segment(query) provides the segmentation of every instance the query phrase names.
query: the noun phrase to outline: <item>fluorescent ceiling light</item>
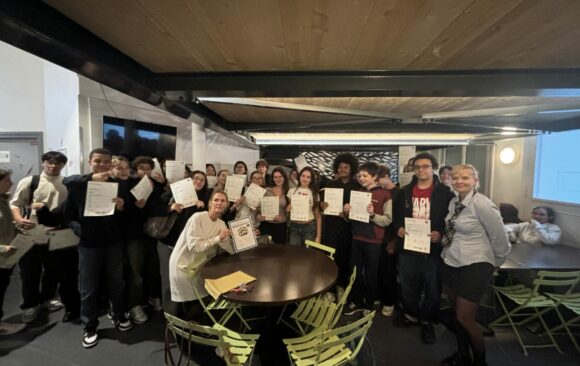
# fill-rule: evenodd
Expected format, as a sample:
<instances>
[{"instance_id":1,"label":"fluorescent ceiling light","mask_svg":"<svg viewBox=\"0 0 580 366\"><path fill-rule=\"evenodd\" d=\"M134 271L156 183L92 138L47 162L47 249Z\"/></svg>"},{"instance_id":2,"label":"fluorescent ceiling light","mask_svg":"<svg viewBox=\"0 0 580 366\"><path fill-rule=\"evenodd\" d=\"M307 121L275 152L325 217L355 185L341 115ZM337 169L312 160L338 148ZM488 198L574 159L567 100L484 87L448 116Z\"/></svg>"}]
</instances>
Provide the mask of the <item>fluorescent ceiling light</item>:
<instances>
[{"instance_id":1,"label":"fluorescent ceiling light","mask_svg":"<svg viewBox=\"0 0 580 366\"><path fill-rule=\"evenodd\" d=\"M580 109L564 109L560 110L553 110L541 111L537 113L539 114L550 114L569 113L575 113L580 112Z\"/></svg>"},{"instance_id":2,"label":"fluorescent ceiling light","mask_svg":"<svg viewBox=\"0 0 580 366\"><path fill-rule=\"evenodd\" d=\"M371 145L466 145L477 135L471 134L453 134L431 133L427 134L415 133L401 133L397 134L377 133L376 134L370 133L252 133L257 145L348 145L352 146Z\"/></svg>"},{"instance_id":3,"label":"fluorescent ceiling light","mask_svg":"<svg viewBox=\"0 0 580 366\"><path fill-rule=\"evenodd\" d=\"M518 128L507 126L506 127L502 127L502 130L509 131L517 131L518 129Z\"/></svg>"}]
</instances>

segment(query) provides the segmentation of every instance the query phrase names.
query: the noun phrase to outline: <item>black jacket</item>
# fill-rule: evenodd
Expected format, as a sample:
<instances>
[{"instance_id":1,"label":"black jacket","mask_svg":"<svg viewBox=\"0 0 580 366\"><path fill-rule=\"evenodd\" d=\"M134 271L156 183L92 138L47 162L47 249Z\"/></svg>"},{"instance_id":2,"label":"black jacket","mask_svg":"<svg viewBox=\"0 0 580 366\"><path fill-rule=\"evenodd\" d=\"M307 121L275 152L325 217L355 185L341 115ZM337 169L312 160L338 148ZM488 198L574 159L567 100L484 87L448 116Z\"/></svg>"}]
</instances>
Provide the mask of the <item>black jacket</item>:
<instances>
[{"instance_id":1,"label":"black jacket","mask_svg":"<svg viewBox=\"0 0 580 366\"><path fill-rule=\"evenodd\" d=\"M433 179L434 187L430 202L430 209L431 231L437 231L443 234L445 227L445 217L447 216L449 203L454 196L450 189L439 181L438 177L434 174ZM412 194L413 188L418 182L414 176L412 182L401 189L394 202L393 213L393 227L396 233L400 227L405 227L405 217L413 217L413 211ZM439 256L442 249L441 244L432 242L430 255ZM399 250L403 250L403 239L398 238L398 246Z\"/></svg>"},{"instance_id":2,"label":"black jacket","mask_svg":"<svg viewBox=\"0 0 580 366\"><path fill-rule=\"evenodd\" d=\"M124 238L128 240L135 239L140 239L147 238L147 236L144 232L143 226L148 217L155 216L164 216L167 209L166 203L162 201L161 196L164 192L164 184L154 181L154 190L148 198L144 207L140 208L135 205L136 199L134 195L129 191L138 184L141 178L130 177L126 182L128 191L128 195L124 205L123 226Z\"/></svg>"},{"instance_id":3,"label":"black jacket","mask_svg":"<svg viewBox=\"0 0 580 366\"><path fill-rule=\"evenodd\" d=\"M123 239L121 227L123 211L115 210L114 214L109 216L89 217L84 217L84 212L87 189L88 182L92 180L92 173L78 178L68 184L69 192L65 208L65 219L69 226L80 238L79 246L90 247L99 247L107 245L120 244ZM109 177L108 182L115 182L119 183L118 196L127 201L127 186L125 182L110 178Z\"/></svg>"}]
</instances>

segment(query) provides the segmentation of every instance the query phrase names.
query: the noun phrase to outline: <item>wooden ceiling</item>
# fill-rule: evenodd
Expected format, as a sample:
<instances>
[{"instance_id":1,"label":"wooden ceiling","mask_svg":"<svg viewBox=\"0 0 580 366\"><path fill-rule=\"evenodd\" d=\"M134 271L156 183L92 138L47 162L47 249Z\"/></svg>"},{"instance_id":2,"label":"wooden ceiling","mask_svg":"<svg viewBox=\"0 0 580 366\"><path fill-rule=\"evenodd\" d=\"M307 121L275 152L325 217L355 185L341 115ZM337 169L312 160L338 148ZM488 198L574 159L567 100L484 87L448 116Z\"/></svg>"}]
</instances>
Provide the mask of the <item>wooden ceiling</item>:
<instances>
[{"instance_id":1,"label":"wooden ceiling","mask_svg":"<svg viewBox=\"0 0 580 366\"><path fill-rule=\"evenodd\" d=\"M580 1L572 0L339 0L170 0L45 0L45 2L155 73L213 71L320 70L436 70L459 69L554 68L580 67L580 47L576 47L580 34Z\"/></svg>"},{"instance_id":2,"label":"wooden ceiling","mask_svg":"<svg viewBox=\"0 0 580 366\"><path fill-rule=\"evenodd\" d=\"M372 131L398 124L397 131L405 132L406 125L413 132L441 130L458 133L463 126L471 132L481 126L482 133L516 124L523 131L555 131L580 128L580 117L571 111L580 110L580 26L580 0L142 0L44 0L40 2L14 2L0 0L7 5L0 7L0 39L154 105L161 106L184 119L196 114L204 119L204 125L219 132L261 130L281 131L278 125L287 124L285 131L295 129L328 132L358 132L367 127ZM210 100L231 97L254 98L246 103Z\"/></svg>"}]
</instances>

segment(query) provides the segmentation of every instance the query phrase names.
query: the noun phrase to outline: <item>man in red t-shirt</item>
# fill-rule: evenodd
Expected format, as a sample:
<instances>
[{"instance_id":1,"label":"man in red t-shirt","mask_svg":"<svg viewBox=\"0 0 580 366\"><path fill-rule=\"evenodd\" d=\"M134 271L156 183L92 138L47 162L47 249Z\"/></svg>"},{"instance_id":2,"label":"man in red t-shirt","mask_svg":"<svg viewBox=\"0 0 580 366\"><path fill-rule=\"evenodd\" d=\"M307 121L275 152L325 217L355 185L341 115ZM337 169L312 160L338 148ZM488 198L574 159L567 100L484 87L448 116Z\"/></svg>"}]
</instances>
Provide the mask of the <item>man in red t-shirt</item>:
<instances>
[{"instance_id":1,"label":"man in red t-shirt","mask_svg":"<svg viewBox=\"0 0 580 366\"><path fill-rule=\"evenodd\" d=\"M432 322L438 321L441 291L441 281L440 274L442 262L440 255L442 248L440 243L445 226L444 220L448 212L448 205L453 196L449 188L439 182L438 177L432 173L438 166L436 158L428 153L419 153L414 160L415 176L410 184L402 188L394 205L394 226L398 237L399 261L399 274L401 285L401 298L403 305L403 312L398 312L394 319L395 326L403 326L411 324L421 324L421 338L424 344L431 344L435 342L435 334ZM427 220L431 221L431 245L429 254L404 249L404 239L406 234L405 221L406 217ZM421 304L421 297L423 291L425 296Z\"/></svg>"}]
</instances>

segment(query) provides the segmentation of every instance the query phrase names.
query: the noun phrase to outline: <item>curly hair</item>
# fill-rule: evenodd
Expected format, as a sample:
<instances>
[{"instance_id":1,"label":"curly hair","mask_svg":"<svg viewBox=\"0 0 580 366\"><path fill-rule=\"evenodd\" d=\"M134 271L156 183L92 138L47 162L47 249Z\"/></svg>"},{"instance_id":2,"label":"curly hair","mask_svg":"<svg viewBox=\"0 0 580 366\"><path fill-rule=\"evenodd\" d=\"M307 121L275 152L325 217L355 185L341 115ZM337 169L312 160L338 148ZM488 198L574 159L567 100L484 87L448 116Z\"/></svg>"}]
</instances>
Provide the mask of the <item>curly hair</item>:
<instances>
[{"instance_id":1,"label":"curly hair","mask_svg":"<svg viewBox=\"0 0 580 366\"><path fill-rule=\"evenodd\" d=\"M349 165L351 170L351 176L355 176L358 171L358 161L356 157L349 153L342 153L338 155L337 156L333 162L333 173L337 174L340 163L344 163Z\"/></svg>"}]
</instances>

